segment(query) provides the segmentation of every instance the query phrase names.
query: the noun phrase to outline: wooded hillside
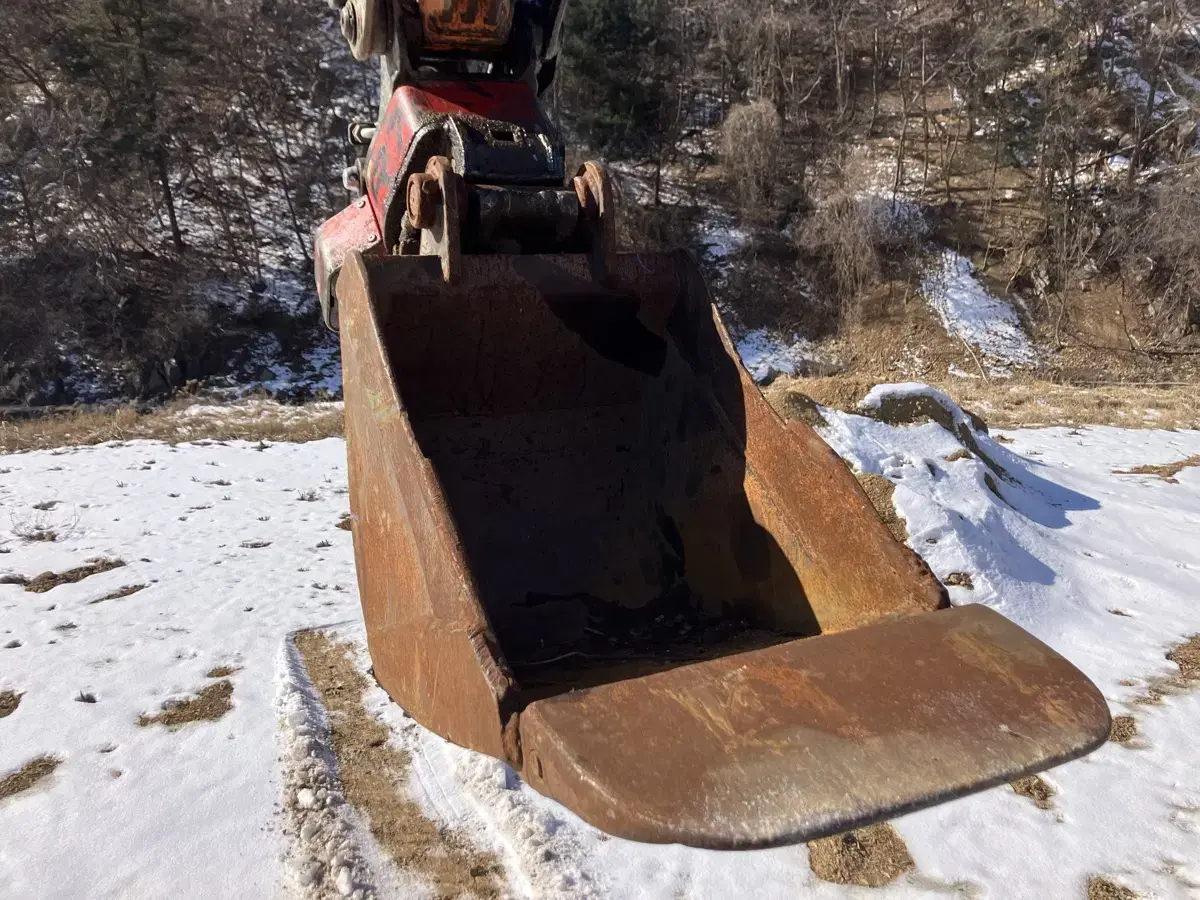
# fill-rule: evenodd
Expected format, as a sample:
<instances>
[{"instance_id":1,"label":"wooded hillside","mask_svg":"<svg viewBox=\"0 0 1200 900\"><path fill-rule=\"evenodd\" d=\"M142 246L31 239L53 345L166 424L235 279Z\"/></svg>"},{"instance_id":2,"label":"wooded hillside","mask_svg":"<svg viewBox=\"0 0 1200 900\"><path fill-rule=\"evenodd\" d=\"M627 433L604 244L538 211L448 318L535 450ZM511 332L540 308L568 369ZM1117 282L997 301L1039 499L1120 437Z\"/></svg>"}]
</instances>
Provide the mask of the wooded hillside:
<instances>
[{"instance_id":1,"label":"wooded hillside","mask_svg":"<svg viewBox=\"0 0 1200 900\"><path fill-rule=\"evenodd\" d=\"M939 246L962 252L1020 305L1026 325L1052 345L1067 346L1099 294L1118 311L1130 352L1179 352L1200 328L1200 154L1200 15L1190 2L928 0L922 3L785 0L751 5L719 0L572 0L563 63L547 103L574 140L635 176L626 189L633 238L658 243L698 242L716 209L753 238L722 276L725 296L768 297L756 314L818 338L837 334L919 286L924 256ZM0 402L64 402L87 395L151 394L228 369L229 358L264 331L307 346L320 339L309 289L311 229L348 199L338 182L346 121L374 111L374 71L347 58L333 14L317 1L69 0L50 5L9 0L0 30Z\"/></svg>"}]
</instances>

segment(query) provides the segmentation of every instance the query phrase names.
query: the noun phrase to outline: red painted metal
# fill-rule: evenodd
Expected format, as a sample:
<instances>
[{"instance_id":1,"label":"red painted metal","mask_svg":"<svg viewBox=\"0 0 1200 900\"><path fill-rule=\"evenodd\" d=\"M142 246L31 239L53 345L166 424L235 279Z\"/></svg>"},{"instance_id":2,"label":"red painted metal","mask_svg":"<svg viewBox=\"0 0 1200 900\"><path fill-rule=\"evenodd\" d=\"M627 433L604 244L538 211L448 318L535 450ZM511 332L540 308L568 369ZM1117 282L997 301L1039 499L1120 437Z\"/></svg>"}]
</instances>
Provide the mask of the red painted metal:
<instances>
[{"instance_id":1,"label":"red painted metal","mask_svg":"<svg viewBox=\"0 0 1200 900\"><path fill-rule=\"evenodd\" d=\"M382 234L390 239L394 217L388 213L396 202L404 209L407 186L404 176L411 171L423 171L425 161L409 159L414 142L425 128L440 126L447 117L458 117L465 120L503 123L532 130L544 129L546 122L533 90L522 82L433 81L401 86L393 92L366 157L364 187L378 213ZM437 153L448 153L450 148L440 147ZM460 172L470 181L473 173Z\"/></svg>"},{"instance_id":2,"label":"red painted metal","mask_svg":"<svg viewBox=\"0 0 1200 900\"><path fill-rule=\"evenodd\" d=\"M363 197L326 221L318 228L314 238L314 262L316 286L326 324L331 328L337 328L336 282L343 264L350 253L357 251L366 255L382 255L385 249L377 219L369 199Z\"/></svg>"}]
</instances>

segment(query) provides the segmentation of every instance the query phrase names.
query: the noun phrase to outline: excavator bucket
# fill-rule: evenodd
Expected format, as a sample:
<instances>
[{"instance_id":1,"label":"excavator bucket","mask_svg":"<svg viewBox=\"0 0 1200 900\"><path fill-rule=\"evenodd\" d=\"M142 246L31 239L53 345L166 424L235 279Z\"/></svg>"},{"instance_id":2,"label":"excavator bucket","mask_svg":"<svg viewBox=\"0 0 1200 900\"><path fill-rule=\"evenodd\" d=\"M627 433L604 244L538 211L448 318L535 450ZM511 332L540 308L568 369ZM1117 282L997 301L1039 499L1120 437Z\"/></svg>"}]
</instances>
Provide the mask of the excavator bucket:
<instances>
[{"instance_id":1,"label":"excavator bucket","mask_svg":"<svg viewBox=\"0 0 1200 900\"><path fill-rule=\"evenodd\" d=\"M368 256L352 253L337 281L354 545L371 657L379 684L420 723L454 742L507 761L534 787L611 835L716 848L750 848L813 839L976 791L1084 754L1108 738L1109 710L1095 687L1065 659L998 614L982 606L948 607L945 591L919 559L888 533L844 463L807 425L778 418L742 367L688 254L613 254L600 278L594 256L463 254L448 277L436 256Z\"/></svg>"}]
</instances>

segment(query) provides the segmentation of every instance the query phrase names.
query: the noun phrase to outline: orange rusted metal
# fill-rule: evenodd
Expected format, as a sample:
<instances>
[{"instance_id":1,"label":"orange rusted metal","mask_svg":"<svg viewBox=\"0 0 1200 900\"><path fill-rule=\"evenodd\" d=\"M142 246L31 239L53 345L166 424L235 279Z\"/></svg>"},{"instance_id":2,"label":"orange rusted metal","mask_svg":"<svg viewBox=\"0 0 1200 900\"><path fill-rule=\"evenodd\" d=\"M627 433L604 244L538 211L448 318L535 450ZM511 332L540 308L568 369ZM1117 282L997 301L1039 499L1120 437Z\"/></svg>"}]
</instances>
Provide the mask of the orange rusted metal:
<instances>
[{"instance_id":1,"label":"orange rusted metal","mask_svg":"<svg viewBox=\"0 0 1200 900\"><path fill-rule=\"evenodd\" d=\"M420 9L424 33L424 44L427 49L435 51L467 51L478 52L502 49L507 42L513 19L514 0L473 0L465 3L460 0L420 0Z\"/></svg>"},{"instance_id":2,"label":"orange rusted metal","mask_svg":"<svg viewBox=\"0 0 1200 900\"><path fill-rule=\"evenodd\" d=\"M337 280L355 554L371 657L379 684L419 722L456 743L506 760L538 789L614 835L719 848L766 846L816 837L978 790L1085 753L1108 736L1108 711L1096 688L1065 660L1008 621L981 606L948 610L945 592L918 557L890 536L845 464L807 425L778 418L741 366L692 260L685 254L610 254L564 255L460 255L447 282L438 256L348 257Z\"/></svg>"}]
</instances>

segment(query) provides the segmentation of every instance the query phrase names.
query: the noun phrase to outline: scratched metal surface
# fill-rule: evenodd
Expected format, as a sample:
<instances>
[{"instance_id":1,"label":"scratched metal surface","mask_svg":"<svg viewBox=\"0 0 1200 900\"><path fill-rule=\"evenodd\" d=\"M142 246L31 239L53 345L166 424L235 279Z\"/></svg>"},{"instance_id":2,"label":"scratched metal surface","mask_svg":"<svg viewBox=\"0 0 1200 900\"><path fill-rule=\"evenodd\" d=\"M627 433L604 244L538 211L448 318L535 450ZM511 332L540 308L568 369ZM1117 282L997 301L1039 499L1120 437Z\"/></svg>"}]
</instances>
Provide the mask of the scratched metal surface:
<instances>
[{"instance_id":1,"label":"scratched metal surface","mask_svg":"<svg viewBox=\"0 0 1200 900\"><path fill-rule=\"evenodd\" d=\"M738 361L694 264L686 254L614 254L601 285L587 256L464 256L450 285L434 257L349 258L338 280L355 561L376 678L422 724L459 744L508 760L537 788L614 835L715 847L759 846L811 837L954 796L1086 751L1107 732L1108 712L1087 679L1015 626L985 610L946 610L945 592L918 557L889 535L845 465L811 428L776 416Z\"/></svg>"}]
</instances>

